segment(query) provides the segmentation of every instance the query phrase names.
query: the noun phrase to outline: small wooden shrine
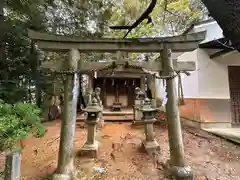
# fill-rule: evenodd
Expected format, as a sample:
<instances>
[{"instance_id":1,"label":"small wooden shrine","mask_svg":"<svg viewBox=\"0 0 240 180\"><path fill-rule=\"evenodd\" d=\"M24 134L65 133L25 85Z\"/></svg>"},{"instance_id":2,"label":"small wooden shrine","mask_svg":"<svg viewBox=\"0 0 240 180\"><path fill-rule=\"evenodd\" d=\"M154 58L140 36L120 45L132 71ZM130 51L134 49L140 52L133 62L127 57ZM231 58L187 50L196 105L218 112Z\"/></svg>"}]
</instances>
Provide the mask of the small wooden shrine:
<instances>
[{"instance_id":1,"label":"small wooden shrine","mask_svg":"<svg viewBox=\"0 0 240 180\"><path fill-rule=\"evenodd\" d=\"M101 62L82 62L80 72L88 76L88 88L87 90L89 93L94 91L97 86L101 89L100 97L104 108L113 111L120 111L123 109L129 109L133 106L135 98L135 88L138 87L143 91L146 90L145 86L147 78L151 76L152 84L153 87L147 87L153 90L151 93L153 98L155 98L155 79L153 74L161 69L161 67L158 62L158 59L151 61L142 61L142 62L122 60L116 60ZM64 69L64 65L61 61L57 62L44 62L41 67L44 69L48 69L53 73L57 68L59 72ZM195 64L191 62L181 62L173 61L173 65L175 70L195 70ZM149 72L153 72L150 75Z\"/></svg>"},{"instance_id":2,"label":"small wooden shrine","mask_svg":"<svg viewBox=\"0 0 240 180\"><path fill-rule=\"evenodd\" d=\"M134 91L136 87L140 87L140 86L144 88L145 82L145 78L147 74L141 66L133 65L126 62L121 62L123 63L118 64L113 67L112 65L105 68L101 68L96 71L92 71L88 74L90 79L90 83L92 83L89 88L93 87L94 90L97 86L101 88L101 92L100 97L102 101L104 108L110 109L113 111L120 111L124 108L132 108L135 99L135 95Z\"/></svg>"}]
</instances>

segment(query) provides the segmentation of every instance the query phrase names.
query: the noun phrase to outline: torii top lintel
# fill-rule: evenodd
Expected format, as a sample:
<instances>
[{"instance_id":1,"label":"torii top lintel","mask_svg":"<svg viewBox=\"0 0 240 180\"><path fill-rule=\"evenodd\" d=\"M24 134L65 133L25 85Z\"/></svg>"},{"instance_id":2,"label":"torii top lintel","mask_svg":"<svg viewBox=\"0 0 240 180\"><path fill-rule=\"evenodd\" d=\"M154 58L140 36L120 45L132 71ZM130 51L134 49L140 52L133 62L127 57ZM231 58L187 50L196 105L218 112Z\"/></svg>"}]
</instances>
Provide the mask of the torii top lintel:
<instances>
[{"instance_id":1,"label":"torii top lintel","mask_svg":"<svg viewBox=\"0 0 240 180\"><path fill-rule=\"evenodd\" d=\"M67 51L70 49L77 49L81 52L114 52L118 51L133 52L160 52L163 48L164 43L173 52L185 52L194 50L198 47L198 43L205 39L205 31L195 33L176 36L157 38L136 38L116 39L112 38L92 39L85 39L73 36L69 36L53 35L46 33L42 33L30 30L29 30L28 34L31 39L35 41L39 48L44 50L51 51Z\"/></svg>"}]
</instances>

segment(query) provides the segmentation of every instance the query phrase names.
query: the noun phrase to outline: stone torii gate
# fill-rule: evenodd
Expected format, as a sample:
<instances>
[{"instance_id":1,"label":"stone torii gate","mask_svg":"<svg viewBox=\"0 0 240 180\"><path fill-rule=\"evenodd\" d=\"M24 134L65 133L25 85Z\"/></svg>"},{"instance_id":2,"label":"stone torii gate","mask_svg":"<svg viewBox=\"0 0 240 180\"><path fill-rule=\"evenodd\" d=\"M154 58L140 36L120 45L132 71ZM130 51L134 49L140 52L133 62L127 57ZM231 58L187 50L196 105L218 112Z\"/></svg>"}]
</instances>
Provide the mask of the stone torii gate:
<instances>
[{"instance_id":1,"label":"stone torii gate","mask_svg":"<svg viewBox=\"0 0 240 180\"><path fill-rule=\"evenodd\" d=\"M189 179L188 175L190 170L187 170L187 166L184 159L184 149L182 137L180 119L175 86L174 73L175 67L180 67L185 70L194 70L196 65L192 62L178 62L176 66L170 58L171 52L182 52L193 51L198 47L198 43L205 39L205 32L202 32L171 37L157 38L149 38L113 39L108 38L104 39L84 39L76 37L52 35L33 31L29 31L29 36L37 45L40 49L48 51L58 51L69 52L69 58L66 60L65 69L60 72L68 74L65 82L64 107L64 116L62 120L60 140L60 145L58 162L58 166L53 179L56 180L69 180L73 179L74 167L74 142L76 118L76 109L79 84L77 73L80 72L84 64L80 62L80 52L108 52L112 53L121 52L153 52L161 54L161 60L157 64L157 69L159 72L163 72L167 82L167 95L168 101L166 106L168 127L168 131L170 151L170 164L174 178L180 179L181 173L184 172L185 179Z\"/></svg>"}]
</instances>

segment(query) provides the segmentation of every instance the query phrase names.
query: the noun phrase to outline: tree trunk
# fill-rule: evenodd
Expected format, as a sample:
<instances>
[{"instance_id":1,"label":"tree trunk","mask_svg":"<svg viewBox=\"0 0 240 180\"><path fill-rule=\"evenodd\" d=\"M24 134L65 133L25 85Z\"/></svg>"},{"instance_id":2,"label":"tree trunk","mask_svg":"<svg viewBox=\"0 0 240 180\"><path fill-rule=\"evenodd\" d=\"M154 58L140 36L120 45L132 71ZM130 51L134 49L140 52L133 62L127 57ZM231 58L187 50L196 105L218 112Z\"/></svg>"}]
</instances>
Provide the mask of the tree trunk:
<instances>
[{"instance_id":1,"label":"tree trunk","mask_svg":"<svg viewBox=\"0 0 240 180\"><path fill-rule=\"evenodd\" d=\"M38 107L40 107L42 103L42 92L40 84L40 70L39 72L40 66L40 61L39 56L36 52L36 66L35 75L35 79L36 93L35 91L36 95L36 103Z\"/></svg>"},{"instance_id":2,"label":"tree trunk","mask_svg":"<svg viewBox=\"0 0 240 180\"><path fill-rule=\"evenodd\" d=\"M41 105L42 97L40 83L39 79L40 75L39 70L40 66L40 62L39 55L35 46L34 42L32 40L31 44L30 55L31 59L30 57L31 64L30 62L30 67L32 71L35 83L35 94L36 100L36 104L39 108Z\"/></svg>"},{"instance_id":3,"label":"tree trunk","mask_svg":"<svg viewBox=\"0 0 240 180\"><path fill-rule=\"evenodd\" d=\"M207 8L210 14L218 23L221 28L222 28L224 36L231 40L233 44L236 49L240 50L240 17L239 19L240 13L240 4L239 0L202 0L202 1Z\"/></svg>"},{"instance_id":4,"label":"tree trunk","mask_svg":"<svg viewBox=\"0 0 240 180\"><path fill-rule=\"evenodd\" d=\"M5 39L4 41L5 37L4 39L5 35L5 29L4 16L3 5L3 1L0 1L0 33L1 31L0 36L0 62L2 62L4 58L5 54L5 47L4 49L5 43Z\"/></svg>"},{"instance_id":5,"label":"tree trunk","mask_svg":"<svg viewBox=\"0 0 240 180\"><path fill-rule=\"evenodd\" d=\"M7 82L2 82L2 84L7 83L8 77L8 66L5 60L5 42L6 30L4 14L4 4L2 0L0 2L0 66L2 70L4 69L3 73L2 71L1 73L3 74L0 74L1 78L1 80L5 80Z\"/></svg>"},{"instance_id":6,"label":"tree trunk","mask_svg":"<svg viewBox=\"0 0 240 180\"><path fill-rule=\"evenodd\" d=\"M64 98L64 106L63 117L61 127L60 143L58 161L58 167L56 173L53 178L55 180L63 179L65 178L72 179L74 171L74 142L75 132L76 120L77 108L79 81L79 77L77 73L73 74L68 74L66 78L64 87L65 91ZM78 50L74 49L72 49L69 54L68 65L70 66L67 68L74 71L77 70L79 55Z\"/></svg>"}]
</instances>

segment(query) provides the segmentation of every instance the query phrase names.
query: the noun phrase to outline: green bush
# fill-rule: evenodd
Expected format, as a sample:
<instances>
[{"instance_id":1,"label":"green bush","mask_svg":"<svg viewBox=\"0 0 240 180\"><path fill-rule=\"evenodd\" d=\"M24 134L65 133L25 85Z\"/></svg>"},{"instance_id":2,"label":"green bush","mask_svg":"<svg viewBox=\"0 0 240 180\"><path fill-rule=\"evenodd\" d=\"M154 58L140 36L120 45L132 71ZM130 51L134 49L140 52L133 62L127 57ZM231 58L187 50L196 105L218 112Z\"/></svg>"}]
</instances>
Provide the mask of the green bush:
<instances>
[{"instance_id":1,"label":"green bush","mask_svg":"<svg viewBox=\"0 0 240 180\"><path fill-rule=\"evenodd\" d=\"M45 131L45 127L42 125L40 116L41 110L36 106L32 104L26 103L18 103L11 105L0 101L0 151L8 150L13 151L15 147L15 145L25 139L30 133L30 132L34 132L36 137L40 137L44 135Z\"/></svg>"}]
</instances>

